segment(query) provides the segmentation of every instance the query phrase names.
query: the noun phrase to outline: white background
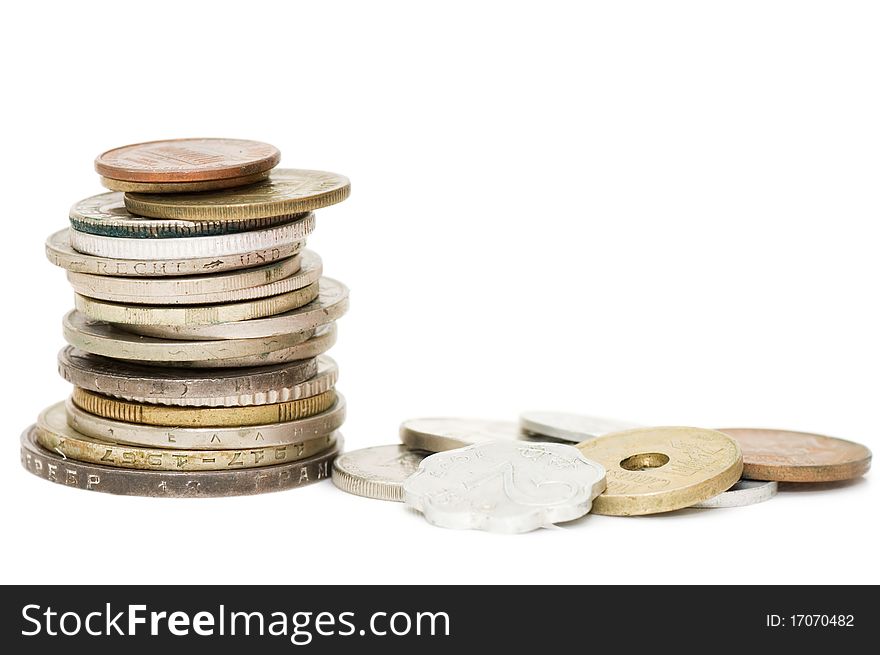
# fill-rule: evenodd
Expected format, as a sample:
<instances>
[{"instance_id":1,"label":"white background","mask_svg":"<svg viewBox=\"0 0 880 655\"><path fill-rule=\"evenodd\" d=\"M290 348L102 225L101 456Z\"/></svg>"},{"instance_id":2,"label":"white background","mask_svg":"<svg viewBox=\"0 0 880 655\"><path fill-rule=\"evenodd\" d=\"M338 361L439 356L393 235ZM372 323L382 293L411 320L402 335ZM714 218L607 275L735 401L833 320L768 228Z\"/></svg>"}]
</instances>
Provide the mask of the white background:
<instances>
[{"instance_id":1,"label":"white background","mask_svg":"<svg viewBox=\"0 0 880 655\"><path fill-rule=\"evenodd\" d=\"M2 582L213 582L254 583L649 582L878 583L876 478L830 491L789 492L759 506L631 519L594 516L561 529L510 536L436 529L402 506L343 494L329 483L260 497L180 500L129 498L66 489L29 476L19 466L18 435L43 408L70 393L55 371L62 315L73 303L63 272L43 258L43 239L64 225L73 201L101 191L91 160L102 150L132 142L184 136L225 136L266 140L281 148L284 166L333 170L352 178L351 200L320 212L311 245L324 259L326 272L351 286L353 302L334 351L351 414L344 431L349 449L396 442L399 421L428 414L513 419L524 409L560 409L653 424L784 427L839 435L878 447L878 174L880 170L880 13L871 2L440 2L269 3L254 0L231 3L6 3L2 24L3 335Z\"/></svg>"}]
</instances>

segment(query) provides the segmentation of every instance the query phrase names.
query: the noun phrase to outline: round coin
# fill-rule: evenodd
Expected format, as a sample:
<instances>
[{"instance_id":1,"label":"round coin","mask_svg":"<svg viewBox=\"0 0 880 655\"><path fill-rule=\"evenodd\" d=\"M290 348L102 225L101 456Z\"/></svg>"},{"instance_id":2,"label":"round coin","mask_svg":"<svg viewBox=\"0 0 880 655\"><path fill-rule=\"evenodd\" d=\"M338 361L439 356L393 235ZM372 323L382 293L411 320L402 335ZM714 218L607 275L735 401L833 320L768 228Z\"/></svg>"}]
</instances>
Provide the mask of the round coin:
<instances>
[{"instance_id":1,"label":"round coin","mask_svg":"<svg viewBox=\"0 0 880 655\"><path fill-rule=\"evenodd\" d=\"M206 370L156 367L134 364L95 355L67 346L58 353L58 368L61 376L74 385L92 391L133 401L158 405L201 407L235 407L270 404L315 396L333 388L338 376L337 364L327 356L262 367Z\"/></svg>"},{"instance_id":2,"label":"round coin","mask_svg":"<svg viewBox=\"0 0 880 655\"><path fill-rule=\"evenodd\" d=\"M243 188L196 194L146 194L128 193L125 197L125 204L129 211L138 215L156 218L194 220L239 220L245 218L257 218L316 210L345 200L350 192L350 182L346 177L333 173L313 170L277 169L272 172L266 181Z\"/></svg>"},{"instance_id":3,"label":"round coin","mask_svg":"<svg viewBox=\"0 0 880 655\"><path fill-rule=\"evenodd\" d=\"M121 181L163 183L186 182L238 178L269 170L280 162L280 150L269 144L250 140L207 138L191 138L148 142L129 145L106 151L95 159L95 169L101 176Z\"/></svg>"},{"instance_id":4,"label":"round coin","mask_svg":"<svg viewBox=\"0 0 880 655\"><path fill-rule=\"evenodd\" d=\"M770 499L776 495L778 490L778 484L774 481L755 481L743 479L737 482L733 487L717 496L693 505L692 508L729 508L746 506L763 502Z\"/></svg>"},{"instance_id":5,"label":"round coin","mask_svg":"<svg viewBox=\"0 0 880 655\"><path fill-rule=\"evenodd\" d=\"M264 250L304 241L314 229L314 214L306 214L303 218L259 230L212 235L174 238L131 238L97 235L70 229L69 237L71 247L78 252L103 258L145 260L176 260L212 257L216 259Z\"/></svg>"},{"instance_id":6,"label":"round coin","mask_svg":"<svg viewBox=\"0 0 880 655\"><path fill-rule=\"evenodd\" d=\"M21 436L21 464L28 472L49 482L80 489L122 495L132 495L152 497L215 497L258 494L300 487L329 478L329 465L343 447L341 434L336 433L335 448L299 461L254 468L239 468L220 471L197 471L193 472L142 470L120 468L74 461L47 450L35 442L36 425L27 429Z\"/></svg>"},{"instance_id":7,"label":"round coin","mask_svg":"<svg viewBox=\"0 0 880 655\"><path fill-rule=\"evenodd\" d=\"M518 426L512 422L462 418L439 417L404 420L399 429L401 441L411 449L438 452L456 449L476 444L501 440L518 440L522 437Z\"/></svg>"},{"instance_id":8,"label":"round coin","mask_svg":"<svg viewBox=\"0 0 880 655\"><path fill-rule=\"evenodd\" d=\"M329 435L341 426L345 417L345 400L338 392L336 402L329 410L310 417L293 421L252 426L229 427L193 428L164 427L133 424L99 417L82 410L69 400L64 405L67 412L67 421L74 430L92 438L115 443L154 448L166 448L186 450L202 450L207 449L230 450L287 445Z\"/></svg>"},{"instance_id":9,"label":"round coin","mask_svg":"<svg viewBox=\"0 0 880 655\"><path fill-rule=\"evenodd\" d=\"M457 529L475 529L508 533L519 533L578 518L589 512L594 500L606 487L605 470L600 464L585 458L574 446L552 443L528 443L506 440L476 444L460 449L433 454L422 461L416 473L403 482L405 504L423 513L427 521L438 526Z\"/></svg>"},{"instance_id":10,"label":"round coin","mask_svg":"<svg viewBox=\"0 0 880 655\"><path fill-rule=\"evenodd\" d=\"M734 485L740 478L742 471L742 454L738 445L733 439L717 431L686 427L657 427L636 429L607 435L582 442L576 446L585 456L601 463L607 469L607 490L594 502L593 513L621 516L653 514L684 508L716 496Z\"/></svg>"},{"instance_id":11,"label":"round coin","mask_svg":"<svg viewBox=\"0 0 880 655\"><path fill-rule=\"evenodd\" d=\"M158 277L195 275L245 269L262 265L294 256L302 249L304 241L296 241L277 244L228 256L214 256L158 260L154 259L135 259L104 257L89 255L79 252L70 245L70 228L66 228L51 235L47 240L45 246L45 253L50 262L70 272L99 275L153 278Z\"/></svg>"},{"instance_id":12,"label":"round coin","mask_svg":"<svg viewBox=\"0 0 880 655\"><path fill-rule=\"evenodd\" d=\"M567 442L578 443L588 439L611 433L632 429L639 426L627 422L611 419L561 412L531 411L520 414L520 428L530 435L552 438Z\"/></svg>"},{"instance_id":13,"label":"round coin","mask_svg":"<svg viewBox=\"0 0 880 655\"><path fill-rule=\"evenodd\" d=\"M321 277L318 283L318 295L312 302L297 309L266 318L210 325L193 325L181 326L159 325L131 325L126 327L129 331L139 334L163 339L184 340L199 340L249 338L267 338L319 328L342 317L348 309L348 287L331 278Z\"/></svg>"},{"instance_id":14,"label":"round coin","mask_svg":"<svg viewBox=\"0 0 880 655\"><path fill-rule=\"evenodd\" d=\"M153 183L145 182L132 182L105 177L100 178L101 183L104 187L117 192L160 193L181 193L198 192L225 189L252 184L265 180L271 171L267 170L244 176L217 180L211 180L184 182Z\"/></svg>"},{"instance_id":15,"label":"round coin","mask_svg":"<svg viewBox=\"0 0 880 655\"><path fill-rule=\"evenodd\" d=\"M783 430L744 428L725 428L721 430L735 439L742 449L744 466L743 477L749 479L788 482L829 482L853 479L862 476L869 470L872 456L868 448L858 443L823 435Z\"/></svg>"},{"instance_id":16,"label":"round coin","mask_svg":"<svg viewBox=\"0 0 880 655\"><path fill-rule=\"evenodd\" d=\"M366 448L346 453L335 460L332 470L332 479L337 488L352 494L376 499L403 502L403 482L418 469L419 464L429 454L421 451L414 451L400 445L386 445Z\"/></svg>"},{"instance_id":17,"label":"round coin","mask_svg":"<svg viewBox=\"0 0 880 655\"><path fill-rule=\"evenodd\" d=\"M303 214L236 221L187 221L150 219L130 214L125 207L122 193L104 193L81 200L70 209L69 217L72 228L81 232L112 237L133 238L174 238L203 236L257 230L304 218Z\"/></svg>"},{"instance_id":18,"label":"round coin","mask_svg":"<svg viewBox=\"0 0 880 655\"><path fill-rule=\"evenodd\" d=\"M131 278L89 275L68 272L67 276L75 292L85 297L117 303L168 305L216 304L255 299L289 293L311 285L319 280L322 270L322 263L319 257L311 251L305 250L302 254L263 266L232 273L168 278Z\"/></svg>"}]
</instances>

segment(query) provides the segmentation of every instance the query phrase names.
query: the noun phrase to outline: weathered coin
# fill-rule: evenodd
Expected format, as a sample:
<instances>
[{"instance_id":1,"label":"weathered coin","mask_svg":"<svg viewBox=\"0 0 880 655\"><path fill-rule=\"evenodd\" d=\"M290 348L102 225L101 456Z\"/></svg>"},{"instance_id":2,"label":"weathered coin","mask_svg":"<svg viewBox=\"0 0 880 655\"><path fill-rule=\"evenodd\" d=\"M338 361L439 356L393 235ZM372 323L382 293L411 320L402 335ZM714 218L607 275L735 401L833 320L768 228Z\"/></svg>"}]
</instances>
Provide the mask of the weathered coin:
<instances>
[{"instance_id":1,"label":"weathered coin","mask_svg":"<svg viewBox=\"0 0 880 655\"><path fill-rule=\"evenodd\" d=\"M742 471L742 454L738 445L733 439L717 431L686 427L658 427L636 429L607 435L582 442L576 446L584 455L601 463L607 469L607 490L594 502L593 513L624 516L660 513L688 507L718 495L732 486L740 478Z\"/></svg>"},{"instance_id":2,"label":"weathered coin","mask_svg":"<svg viewBox=\"0 0 880 655\"><path fill-rule=\"evenodd\" d=\"M96 392L134 401L158 405L208 407L235 407L270 404L315 396L333 388L338 376L338 367L330 357L326 356L255 368L216 369L208 371L201 369L166 368L129 363L95 355L67 346L58 353L58 368L61 376L74 385Z\"/></svg>"},{"instance_id":3,"label":"weathered coin","mask_svg":"<svg viewBox=\"0 0 880 655\"><path fill-rule=\"evenodd\" d=\"M78 311L74 310L65 315L63 322L64 339L71 345L86 352L111 358L137 362L148 362L155 365L167 364L172 366L221 368L229 366L253 366L314 357L326 351L335 343L336 335L335 325L326 326L322 329L314 332L290 333L269 338L255 339L225 339L209 341L179 341L138 336L106 322L90 320Z\"/></svg>"},{"instance_id":4,"label":"weathered coin","mask_svg":"<svg viewBox=\"0 0 880 655\"><path fill-rule=\"evenodd\" d=\"M259 425L269 423L294 421L316 415L329 409L335 403L335 393L331 390L316 396L270 404L241 407L198 408L151 405L118 399L75 387L71 397L74 404L85 411L104 418L138 424L178 427L221 427Z\"/></svg>"},{"instance_id":5,"label":"weathered coin","mask_svg":"<svg viewBox=\"0 0 880 655\"><path fill-rule=\"evenodd\" d=\"M778 486L775 481L757 481L741 479L728 490L712 498L695 504L692 508L729 508L746 506L763 502L772 498L777 494Z\"/></svg>"},{"instance_id":6,"label":"weathered coin","mask_svg":"<svg viewBox=\"0 0 880 655\"><path fill-rule=\"evenodd\" d=\"M37 420L36 440L41 446L66 458L98 464L146 470L176 470L185 471L208 470L226 470L232 468L251 468L301 460L316 455L334 447L333 434L311 436L284 444L251 446L240 449L212 449L186 450L171 446L155 448L129 445L95 438L80 433L68 425L64 404L59 402L43 412Z\"/></svg>"},{"instance_id":7,"label":"weathered coin","mask_svg":"<svg viewBox=\"0 0 880 655\"><path fill-rule=\"evenodd\" d=\"M503 440L517 441L522 437L517 424L511 422L476 419L443 417L411 419L404 421L399 428L400 439L408 448L432 452L441 452L481 443Z\"/></svg>"},{"instance_id":8,"label":"weathered coin","mask_svg":"<svg viewBox=\"0 0 880 655\"><path fill-rule=\"evenodd\" d=\"M139 305L115 303L89 298L78 293L74 294L76 309L92 320L103 321L115 324L134 325L163 325L180 326L224 323L249 320L283 313L306 305L318 296L318 285L314 283L306 287L269 297L229 303L220 303L208 305L163 306L157 305Z\"/></svg>"},{"instance_id":9,"label":"weathered coin","mask_svg":"<svg viewBox=\"0 0 880 655\"><path fill-rule=\"evenodd\" d=\"M314 229L314 214L306 214L303 218L259 230L212 235L172 238L137 238L115 237L92 234L69 228L69 242L72 248L81 253L105 258L137 260L181 260L211 257L216 259L279 247L297 242L305 241Z\"/></svg>"},{"instance_id":10,"label":"weathered coin","mask_svg":"<svg viewBox=\"0 0 880 655\"><path fill-rule=\"evenodd\" d=\"M338 392L336 402L329 410L310 417L293 421L252 426L200 428L184 428L141 425L107 419L96 416L82 410L69 400L64 405L67 412L67 421L72 428L85 435L99 440L138 446L192 450L214 449L223 450L285 445L328 435L338 429L344 421L346 409L345 400Z\"/></svg>"},{"instance_id":11,"label":"weathered coin","mask_svg":"<svg viewBox=\"0 0 880 655\"><path fill-rule=\"evenodd\" d=\"M332 468L332 479L335 485L342 490L352 494L376 499L403 502L403 482L418 469L420 463L429 454L422 451L414 451L400 445L386 445L366 448L348 452L336 459Z\"/></svg>"},{"instance_id":12,"label":"weathered coin","mask_svg":"<svg viewBox=\"0 0 880 655\"><path fill-rule=\"evenodd\" d=\"M302 254L263 266L224 274L162 278L132 278L90 275L67 272L67 276L75 292L85 297L117 303L164 305L218 304L274 296L304 288L317 282L322 272L322 263L319 257L311 251L305 250Z\"/></svg>"},{"instance_id":13,"label":"weathered coin","mask_svg":"<svg viewBox=\"0 0 880 655\"><path fill-rule=\"evenodd\" d=\"M251 140L206 138L189 138L148 142L128 145L107 151L98 156L95 161L95 169L101 176L123 181L162 183L185 182L239 178L272 169L280 160L280 150L269 144Z\"/></svg>"},{"instance_id":14,"label":"weathered coin","mask_svg":"<svg viewBox=\"0 0 880 655\"><path fill-rule=\"evenodd\" d=\"M248 175L226 179L185 182L152 183L146 182L132 182L105 177L100 177L101 183L104 187L118 192L159 193L181 193L198 192L225 189L257 183L268 178L270 171L266 170Z\"/></svg>"},{"instance_id":15,"label":"weathered coin","mask_svg":"<svg viewBox=\"0 0 880 655\"><path fill-rule=\"evenodd\" d=\"M151 219L130 214L125 207L122 193L103 193L79 201L70 209L69 217L72 228L81 232L112 237L135 238L175 238L214 235L262 229L304 218L304 214L232 221L191 221Z\"/></svg>"},{"instance_id":16,"label":"weathered coin","mask_svg":"<svg viewBox=\"0 0 880 655\"><path fill-rule=\"evenodd\" d=\"M316 210L345 200L350 192L350 182L346 177L330 172L290 169L275 169L266 181L243 188L196 194L146 194L128 193L125 197L125 204L129 211L138 215L157 218L195 220L235 220L245 218L256 218Z\"/></svg>"},{"instance_id":17,"label":"weathered coin","mask_svg":"<svg viewBox=\"0 0 880 655\"><path fill-rule=\"evenodd\" d=\"M538 411L531 411L520 414L520 428L530 435L548 437L567 442L578 443L588 439L611 433L632 429L639 426L628 422L605 418L560 412Z\"/></svg>"},{"instance_id":18,"label":"weathered coin","mask_svg":"<svg viewBox=\"0 0 880 655\"><path fill-rule=\"evenodd\" d=\"M319 289L317 298L312 302L297 309L266 318L212 325L186 326L146 325L130 325L125 328L137 334L165 339L184 340L251 338L269 338L281 335L319 328L340 318L348 310L348 287L333 279L322 276L318 283Z\"/></svg>"},{"instance_id":19,"label":"weathered coin","mask_svg":"<svg viewBox=\"0 0 880 655\"><path fill-rule=\"evenodd\" d=\"M296 255L303 247L305 241L294 241L222 257L214 256L161 260L151 259L134 259L99 257L78 252L70 244L70 229L66 228L51 235L47 240L45 246L45 253L50 262L71 272L88 274L152 278L157 277L196 275L210 273L217 273L259 266Z\"/></svg>"},{"instance_id":20,"label":"weathered coin","mask_svg":"<svg viewBox=\"0 0 880 655\"><path fill-rule=\"evenodd\" d=\"M415 473L403 482L405 503L421 512L429 523L443 527L459 529L478 529L496 532L519 533L578 518L589 512L594 500L606 488L605 471L602 465L586 458L573 446L553 443L528 443L506 440L476 444L464 448L434 454L424 459Z\"/></svg>"},{"instance_id":21,"label":"weathered coin","mask_svg":"<svg viewBox=\"0 0 880 655\"><path fill-rule=\"evenodd\" d=\"M749 479L788 482L827 482L847 480L862 476L869 470L872 456L868 448L858 443L823 435L783 430L744 428L725 428L721 430L735 439L742 449L744 466L743 477Z\"/></svg>"},{"instance_id":22,"label":"weathered coin","mask_svg":"<svg viewBox=\"0 0 880 655\"><path fill-rule=\"evenodd\" d=\"M21 463L26 470L36 476L53 483L85 490L124 495L155 497L214 497L258 494L300 487L330 478L329 465L344 446L342 436L337 432L335 436L335 447L323 453L299 461L254 468L237 468L220 471L162 471L129 469L74 461L47 450L35 442L36 425L27 429L21 436Z\"/></svg>"}]
</instances>

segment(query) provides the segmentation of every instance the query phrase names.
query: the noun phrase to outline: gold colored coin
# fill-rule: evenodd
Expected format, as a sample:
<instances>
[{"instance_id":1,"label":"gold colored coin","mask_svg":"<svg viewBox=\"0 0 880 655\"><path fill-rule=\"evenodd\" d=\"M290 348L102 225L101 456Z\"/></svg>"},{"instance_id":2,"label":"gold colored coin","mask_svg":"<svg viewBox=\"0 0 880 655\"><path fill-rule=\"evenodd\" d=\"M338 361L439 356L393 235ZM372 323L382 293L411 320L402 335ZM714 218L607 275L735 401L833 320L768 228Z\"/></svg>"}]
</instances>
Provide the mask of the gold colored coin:
<instances>
[{"instance_id":1,"label":"gold colored coin","mask_svg":"<svg viewBox=\"0 0 880 655\"><path fill-rule=\"evenodd\" d=\"M317 282L297 290L264 298L239 302L205 305L182 306L130 305L98 300L75 293L75 308L91 320L126 325L177 326L211 325L269 317L296 309L309 303L318 296L319 286Z\"/></svg>"},{"instance_id":2,"label":"gold colored coin","mask_svg":"<svg viewBox=\"0 0 880 655\"><path fill-rule=\"evenodd\" d=\"M152 193L180 193L199 192L232 188L257 183L268 178L270 171L267 170L244 176L224 179L181 182L138 182L119 180L107 177L101 177L101 183L104 187L114 191L123 192Z\"/></svg>"},{"instance_id":3,"label":"gold colored coin","mask_svg":"<svg viewBox=\"0 0 880 655\"><path fill-rule=\"evenodd\" d=\"M125 197L126 208L133 214L154 218L200 220L240 220L244 218L262 218L310 211L338 203L346 199L350 192L350 182L346 177L329 172L294 169L276 169L271 172L267 180L241 189L235 189L195 194L149 194L127 193Z\"/></svg>"},{"instance_id":4,"label":"gold colored coin","mask_svg":"<svg viewBox=\"0 0 880 655\"><path fill-rule=\"evenodd\" d=\"M689 427L657 427L636 429L614 433L582 442L576 446L586 457L602 464L607 470L607 487L605 492L593 501L592 513L623 516L654 514L684 508L718 495L729 488L739 480L743 467L742 451L734 440L721 432Z\"/></svg>"},{"instance_id":5,"label":"gold colored coin","mask_svg":"<svg viewBox=\"0 0 880 655\"><path fill-rule=\"evenodd\" d=\"M229 470L261 467L297 461L316 455L332 447L335 442L335 433L308 437L291 444L233 450L179 450L130 446L101 440L86 436L68 426L64 403L58 403L46 409L39 417L36 429L36 440L43 447L66 458L114 467L143 470L186 471Z\"/></svg>"},{"instance_id":6,"label":"gold colored coin","mask_svg":"<svg viewBox=\"0 0 880 655\"><path fill-rule=\"evenodd\" d=\"M131 423L183 428L190 427L214 427L247 426L293 421L319 414L329 409L336 402L336 392L331 390L315 396L272 404L237 407L204 408L172 407L161 405L153 405L121 400L95 393L75 386L72 396L73 403L84 411L104 418Z\"/></svg>"}]
</instances>

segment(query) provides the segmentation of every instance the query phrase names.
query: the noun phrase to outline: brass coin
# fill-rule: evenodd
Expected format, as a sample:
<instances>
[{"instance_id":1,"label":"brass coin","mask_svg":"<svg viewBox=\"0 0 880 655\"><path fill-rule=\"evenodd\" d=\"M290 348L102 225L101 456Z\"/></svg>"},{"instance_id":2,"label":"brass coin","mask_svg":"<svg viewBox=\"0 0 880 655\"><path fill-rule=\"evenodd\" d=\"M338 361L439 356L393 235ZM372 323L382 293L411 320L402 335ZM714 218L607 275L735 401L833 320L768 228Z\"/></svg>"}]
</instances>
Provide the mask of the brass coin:
<instances>
[{"instance_id":1,"label":"brass coin","mask_svg":"<svg viewBox=\"0 0 880 655\"><path fill-rule=\"evenodd\" d=\"M264 180L268 177L270 170L257 172L246 176L214 180L183 182L152 183L146 182L133 182L105 177L100 177L101 183L104 187L113 191L124 192L153 193L180 193L199 192L231 188L256 183Z\"/></svg>"},{"instance_id":2,"label":"brass coin","mask_svg":"<svg viewBox=\"0 0 880 655\"><path fill-rule=\"evenodd\" d=\"M328 410L336 401L336 393L332 390L311 397L271 404L239 407L203 408L173 407L145 404L116 399L89 391L76 386L71 397L74 404L84 411L104 418L138 424L179 427L213 427L248 426L291 421L309 417Z\"/></svg>"},{"instance_id":3,"label":"brass coin","mask_svg":"<svg viewBox=\"0 0 880 655\"><path fill-rule=\"evenodd\" d=\"M247 140L206 138L155 141L129 145L107 151L98 156L95 161L95 169L103 177L130 182L171 183L238 178L269 170L280 161L280 151L270 144Z\"/></svg>"},{"instance_id":4,"label":"brass coin","mask_svg":"<svg viewBox=\"0 0 880 655\"><path fill-rule=\"evenodd\" d=\"M345 177L331 172L291 169L274 169L266 181L245 188L195 194L145 194L127 193L124 198L127 209L134 214L155 218L195 220L240 220L246 218L262 218L310 211L338 203L346 199L350 192L350 181Z\"/></svg>"},{"instance_id":5,"label":"brass coin","mask_svg":"<svg viewBox=\"0 0 880 655\"><path fill-rule=\"evenodd\" d=\"M853 479L865 474L870 469L872 454L868 448L858 443L822 435L784 430L741 428L723 428L722 432L734 438L739 444L743 454L743 477L747 479L786 482L829 482Z\"/></svg>"},{"instance_id":6,"label":"brass coin","mask_svg":"<svg viewBox=\"0 0 880 655\"><path fill-rule=\"evenodd\" d=\"M588 458L601 463L607 470L607 489L593 503L592 513L621 516L653 514L685 508L718 495L733 486L740 478L743 467L743 458L739 447L733 439L717 431L687 427L658 427L633 429L587 440L576 446Z\"/></svg>"}]
</instances>

